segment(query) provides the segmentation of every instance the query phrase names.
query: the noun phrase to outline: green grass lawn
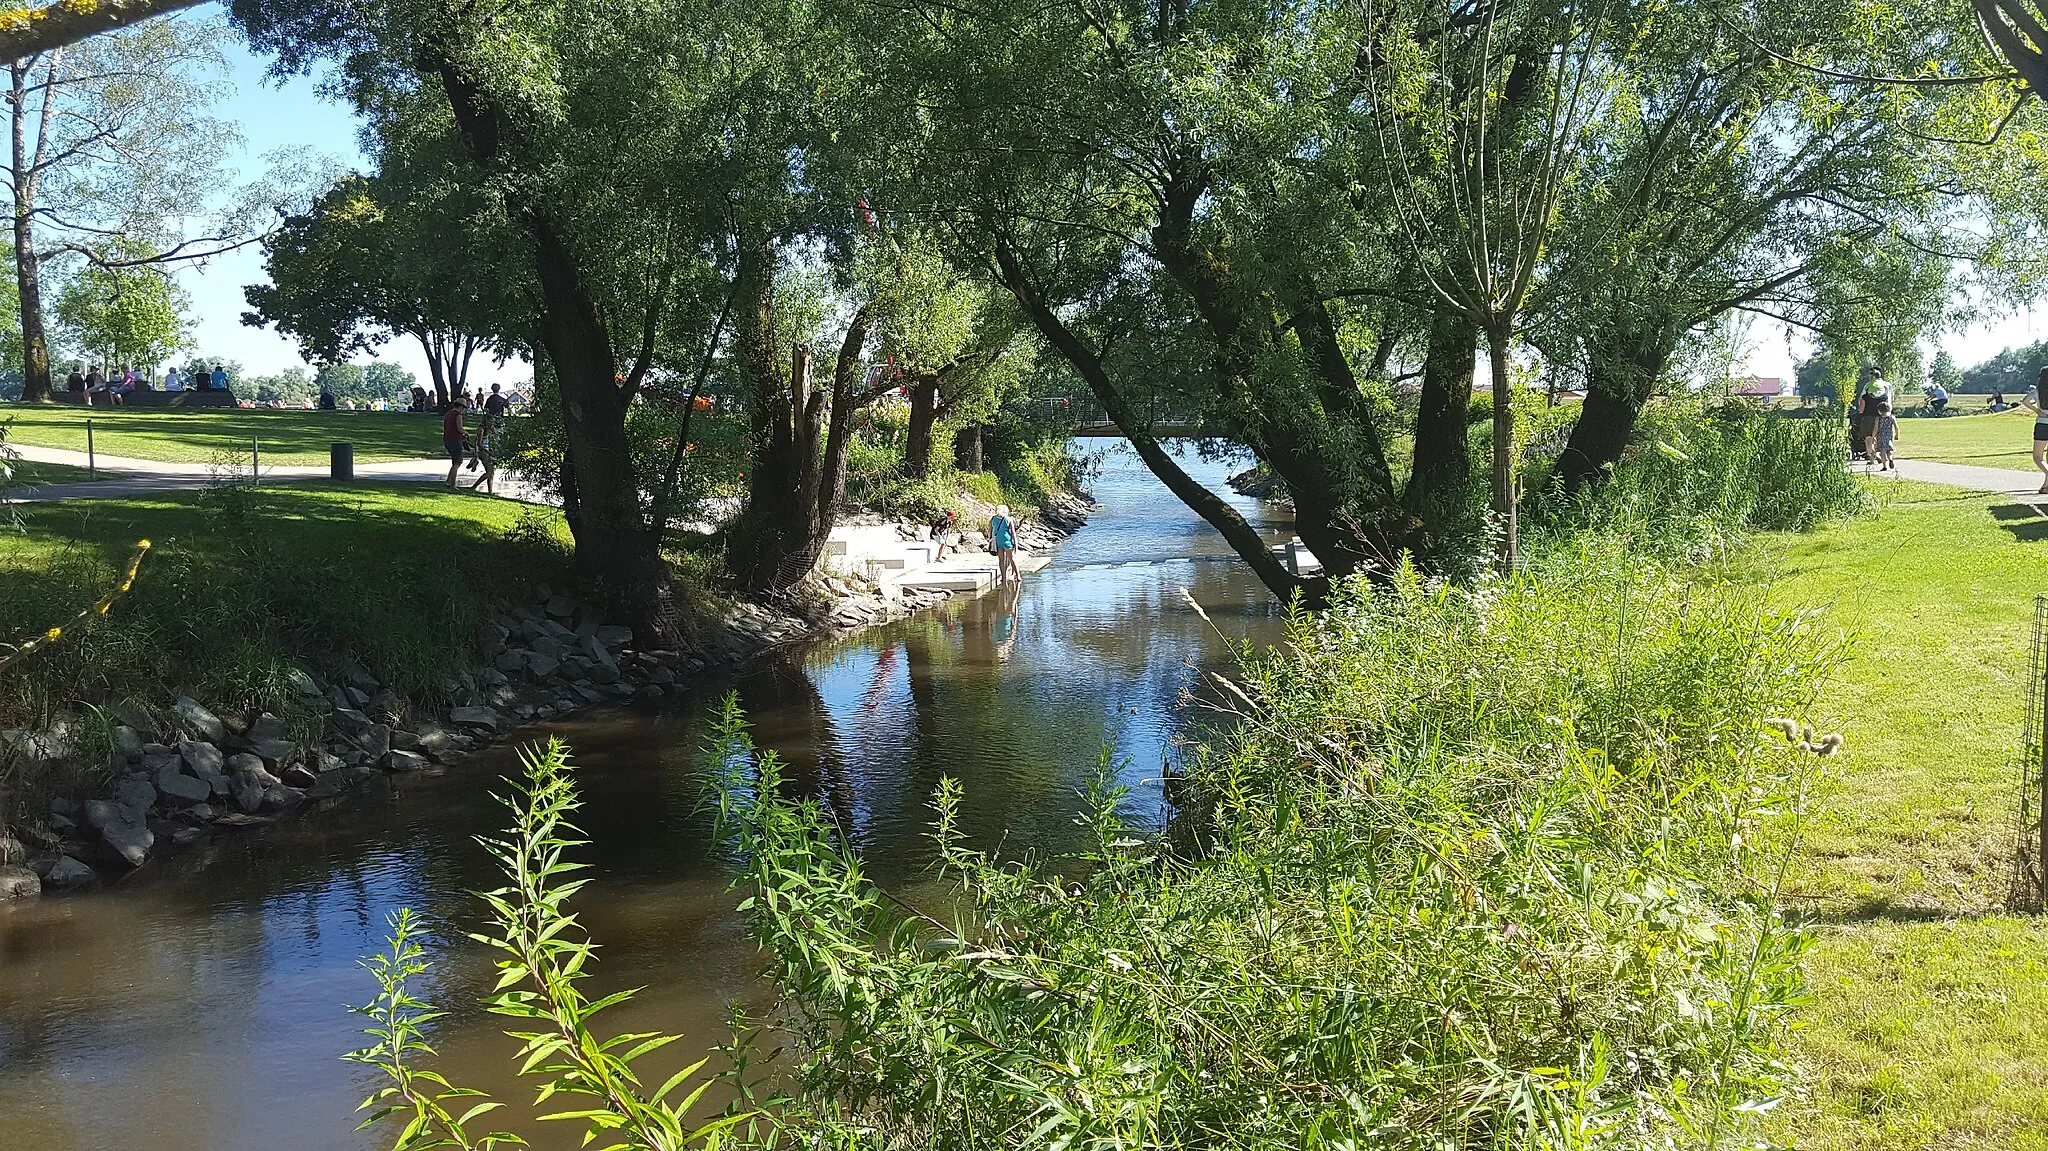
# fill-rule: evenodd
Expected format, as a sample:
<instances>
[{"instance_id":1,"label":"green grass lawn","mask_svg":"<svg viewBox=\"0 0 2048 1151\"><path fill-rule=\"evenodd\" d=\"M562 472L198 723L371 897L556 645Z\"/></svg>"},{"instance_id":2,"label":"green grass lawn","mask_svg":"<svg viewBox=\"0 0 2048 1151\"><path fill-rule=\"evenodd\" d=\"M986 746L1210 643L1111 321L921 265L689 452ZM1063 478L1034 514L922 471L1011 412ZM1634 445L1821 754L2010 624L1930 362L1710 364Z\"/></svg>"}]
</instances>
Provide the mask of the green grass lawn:
<instances>
[{"instance_id":1,"label":"green grass lawn","mask_svg":"<svg viewBox=\"0 0 2048 1151\"><path fill-rule=\"evenodd\" d=\"M1788 903L1814 921L1818 940L1809 965L1814 997L1800 1042L1812 1093L1787 1107L1787 1136L1803 1149L2048 1148L2048 921L2001 913L2012 865L2017 778L2034 596L2048 589L2048 519L1987 496L1891 480L1876 484L1883 506L1875 515L1809 535L1766 537L1740 560L1736 577L1772 583L1777 603L1828 608L1830 621L1856 635L1854 651L1825 695L1820 716L1846 735L1846 755L1830 762Z\"/></svg>"},{"instance_id":2,"label":"green grass lawn","mask_svg":"<svg viewBox=\"0 0 2048 1151\"><path fill-rule=\"evenodd\" d=\"M80 713L67 700L106 704L132 694L159 707L182 694L233 707L264 706L288 716L299 703L288 676L294 666L330 677L353 659L413 699L438 699L447 673L473 664L482 622L503 603L532 595L535 582L565 587L568 557L558 512L424 485L368 483L340 489L325 484L235 489L234 494L178 492L149 497L20 505L20 530L0 531L0 640L15 642L70 619L113 586L139 539L153 541L133 590L109 614L32 657L0 679L0 728L42 725L58 712ZM20 796L90 785L90 781L9 778L0 763L0 789Z\"/></svg>"},{"instance_id":3,"label":"green grass lawn","mask_svg":"<svg viewBox=\"0 0 2048 1151\"><path fill-rule=\"evenodd\" d=\"M2032 471L2032 415L2022 409L2003 413L1927 418L1901 419L1896 453L1903 458Z\"/></svg>"},{"instance_id":4,"label":"green grass lawn","mask_svg":"<svg viewBox=\"0 0 2048 1151\"><path fill-rule=\"evenodd\" d=\"M440 453L439 422L435 417L393 412L330 412L248 409L107 409L19 403L0 406L0 421L12 421L6 438L12 443L86 451L86 419L92 419L95 451L102 454L173 462L208 463L225 454L247 456L253 440L259 442L265 462L280 464L325 464L332 442L354 442L357 462L367 463L437 457Z\"/></svg>"},{"instance_id":5,"label":"green grass lawn","mask_svg":"<svg viewBox=\"0 0 2048 1151\"><path fill-rule=\"evenodd\" d=\"M18 488L49 484L84 482L94 478L93 473L86 468L62 464L20 460L13 460L8 465L13 474L13 485ZM104 473L98 478L107 478Z\"/></svg>"}]
</instances>

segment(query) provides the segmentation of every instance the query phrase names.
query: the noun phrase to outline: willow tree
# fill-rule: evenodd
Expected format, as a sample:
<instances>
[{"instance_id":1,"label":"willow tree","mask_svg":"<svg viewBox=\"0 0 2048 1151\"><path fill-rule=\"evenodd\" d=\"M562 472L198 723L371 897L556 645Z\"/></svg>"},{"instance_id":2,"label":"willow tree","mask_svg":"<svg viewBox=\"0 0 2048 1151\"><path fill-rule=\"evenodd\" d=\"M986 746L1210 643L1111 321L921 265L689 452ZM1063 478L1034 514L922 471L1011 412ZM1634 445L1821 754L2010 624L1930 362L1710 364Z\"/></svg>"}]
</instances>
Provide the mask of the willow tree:
<instances>
[{"instance_id":1,"label":"willow tree","mask_svg":"<svg viewBox=\"0 0 2048 1151\"><path fill-rule=\"evenodd\" d=\"M14 268L19 296L24 399L46 399L50 390L50 361L45 320L44 269L51 262L126 267L206 258L241 245L257 231L266 206L217 195L234 184L223 167L226 155L240 144L234 130L208 113L225 69L225 28L220 22L191 19L153 23L76 46L13 59L8 66L10 152L0 175L9 196Z\"/></svg>"},{"instance_id":2,"label":"willow tree","mask_svg":"<svg viewBox=\"0 0 2048 1151\"><path fill-rule=\"evenodd\" d=\"M1609 31L1608 5L1496 0L1461 22L1446 12L1429 43L1400 42L1405 22L1386 10L1379 59L1367 71L1377 103L1379 154L1404 236L1419 270L1442 306L1474 325L1487 341L1492 400L1491 503L1499 535L1497 559L1503 571L1512 571L1518 561L1518 464L1510 362L1565 189L1576 174L1588 124L1605 110L1605 76L1597 66ZM1432 60L1420 84L1401 79L1414 68L1403 56Z\"/></svg>"},{"instance_id":3,"label":"willow tree","mask_svg":"<svg viewBox=\"0 0 2048 1151\"><path fill-rule=\"evenodd\" d=\"M701 346L673 355L696 336L718 341L720 305L736 274L735 236L750 228L779 231L814 85L800 16L771 9L684 0L638 7L569 0L483 9L449 0L392 0L367 4L322 0L240 0L234 14L253 40L285 70L345 59L344 82L382 140L395 139L399 128L380 117L439 117L448 123L467 163L458 178L491 200L520 238L511 275L533 286L527 338L561 424L561 487L579 572L618 617L645 634L662 634L670 589L660 549L666 511L649 498L625 427L628 408L650 378L692 367L708 352Z\"/></svg>"}]
</instances>

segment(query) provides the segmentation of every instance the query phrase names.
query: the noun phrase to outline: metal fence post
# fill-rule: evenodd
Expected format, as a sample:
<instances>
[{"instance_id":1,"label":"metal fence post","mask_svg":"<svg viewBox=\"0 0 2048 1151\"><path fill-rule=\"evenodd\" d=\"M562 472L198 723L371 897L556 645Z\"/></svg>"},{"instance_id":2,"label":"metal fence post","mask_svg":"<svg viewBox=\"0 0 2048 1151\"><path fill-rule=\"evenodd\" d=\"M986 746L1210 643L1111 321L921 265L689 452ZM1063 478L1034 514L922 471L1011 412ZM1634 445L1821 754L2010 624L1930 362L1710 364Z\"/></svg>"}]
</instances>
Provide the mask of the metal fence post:
<instances>
[{"instance_id":1,"label":"metal fence post","mask_svg":"<svg viewBox=\"0 0 2048 1151\"><path fill-rule=\"evenodd\" d=\"M88 443L88 467L89 479L96 479L96 458L93 421L89 416L86 421L86 427Z\"/></svg>"},{"instance_id":2,"label":"metal fence post","mask_svg":"<svg viewBox=\"0 0 2048 1151\"><path fill-rule=\"evenodd\" d=\"M252 472L251 483L256 483L260 478L260 438L252 436Z\"/></svg>"}]
</instances>

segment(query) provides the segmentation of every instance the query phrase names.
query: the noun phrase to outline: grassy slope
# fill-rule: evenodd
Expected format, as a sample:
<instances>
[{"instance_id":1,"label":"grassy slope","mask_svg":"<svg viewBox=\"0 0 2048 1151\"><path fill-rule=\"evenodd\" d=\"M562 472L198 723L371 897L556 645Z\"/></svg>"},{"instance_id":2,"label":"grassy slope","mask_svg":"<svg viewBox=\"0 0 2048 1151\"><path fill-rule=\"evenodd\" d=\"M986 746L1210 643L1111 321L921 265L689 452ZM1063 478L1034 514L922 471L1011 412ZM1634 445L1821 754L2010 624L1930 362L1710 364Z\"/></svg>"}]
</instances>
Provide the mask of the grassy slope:
<instances>
[{"instance_id":1,"label":"grassy slope","mask_svg":"<svg viewBox=\"0 0 2048 1151\"><path fill-rule=\"evenodd\" d=\"M346 489L325 486L247 489L237 511L192 491L147 498L22 506L22 532L0 532L0 639L13 640L65 621L110 587L140 537L153 542L135 590L105 619L24 663L0 682L0 728L40 723L65 701L107 702L133 692L160 706L184 691L217 703L285 705L295 700L283 672L294 665L329 674L353 658L410 694L432 695L445 672L468 663L480 622L501 598L528 594L525 583L565 579L562 550L506 538L524 506L417 485L363 485ZM63 782L23 780L31 791Z\"/></svg>"},{"instance_id":2,"label":"grassy slope","mask_svg":"<svg viewBox=\"0 0 2048 1151\"><path fill-rule=\"evenodd\" d=\"M13 404L0 408L0 419L13 421L7 438L16 443L81 451L86 449L85 419L93 419L95 448L101 454L167 461L205 463L230 452L246 457L253 439L259 440L265 461L280 464L325 464L332 441L354 442L358 463L430 458L440 455L439 424L434 417L390 412L320 412L253 409L87 409L64 406Z\"/></svg>"},{"instance_id":3,"label":"grassy slope","mask_svg":"<svg viewBox=\"0 0 2048 1151\"><path fill-rule=\"evenodd\" d=\"M1825 605L1860 641L1822 708L1845 732L1848 749L1823 791L1792 901L1818 918L1818 941L1810 966L1815 996L1802 1046L1815 1077L1812 1096L1791 1109L1797 1145L1808 1148L2048 1148L2048 922L1997 913L2011 867L2018 742L2023 721L2033 598L2048 585L2048 519L1952 488L1881 482L1881 514L1812 535L1764 540L1742 561L1787 604Z\"/></svg>"},{"instance_id":4,"label":"grassy slope","mask_svg":"<svg viewBox=\"0 0 2048 1151\"><path fill-rule=\"evenodd\" d=\"M2032 471L2031 450L2032 415L2022 409L1998 414L1902 419L1897 453L1903 458Z\"/></svg>"}]
</instances>

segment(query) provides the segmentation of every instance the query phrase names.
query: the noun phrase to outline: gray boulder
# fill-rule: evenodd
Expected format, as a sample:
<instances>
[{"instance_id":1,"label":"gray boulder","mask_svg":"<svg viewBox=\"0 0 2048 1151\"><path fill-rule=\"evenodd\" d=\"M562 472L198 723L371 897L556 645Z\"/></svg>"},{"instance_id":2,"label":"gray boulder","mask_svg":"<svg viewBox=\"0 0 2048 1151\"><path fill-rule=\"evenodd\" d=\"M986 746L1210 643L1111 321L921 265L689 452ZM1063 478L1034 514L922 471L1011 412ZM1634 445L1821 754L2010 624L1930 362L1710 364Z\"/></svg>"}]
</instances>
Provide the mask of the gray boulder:
<instances>
[{"instance_id":1,"label":"gray boulder","mask_svg":"<svg viewBox=\"0 0 2048 1151\"><path fill-rule=\"evenodd\" d=\"M259 778L266 787L279 782L269 771L266 764L258 757L250 753L240 753L229 758L226 764L227 771L234 776L251 775Z\"/></svg>"},{"instance_id":2,"label":"gray boulder","mask_svg":"<svg viewBox=\"0 0 2048 1151\"><path fill-rule=\"evenodd\" d=\"M376 691L368 703L367 711L374 717L385 722L394 722L403 715L403 704L395 692L388 687Z\"/></svg>"},{"instance_id":3,"label":"gray boulder","mask_svg":"<svg viewBox=\"0 0 2048 1151\"><path fill-rule=\"evenodd\" d=\"M234 777L232 783L232 797L235 807L244 813L253 814L261 810L268 786L252 773L243 773Z\"/></svg>"},{"instance_id":4,"label":"gray boulder","mask_svg":"<svg viewBox=\"0 0 2048 1151\"><path fill-rule=\"evenodd\" d=\"M516 672L526 665L531 653L525 650L513 648L502 652L497 655L493 662L494 667L499 671L507 673Z\"/></svg>"},{"instance_id":5,"label":"gray boulder","mask_svg":"<svg viewBox=\"0 0 2048 1151\"><path fill-rule=\"evenodd\" d=\"M209 822L217 818L221 812L211 802L194 804L185 814L194 819Z\"/></svg>"},{"instance_id":6,"label":"gray boulder","mask_svg":"<svg viewBox=\"0 0 2048 1151\"><path fill-rule=\"evenodd\" d=\"M24 867L7 865L0 867L0 903L40 897L43 881L34 871Z\"/></svg>"},{"instance_id":7,"label":"gray boulder","mask_svg":"<svg viewBox=\"0 0 2048 1151\"><path fill-rule=\"evenodd\" d=\"M572 619L576 613L577 603L570 597L559 595L548 598L545 607L548 616L563 620Z\"/></svg>"},{"instance_id":8,"label":"gray boulder","mask_svg":"<svg viewBox=\"0 0 2048 1151\"><path fill-rule=\"evenodd\" d=\"M260 743L266 741L280 740L284 738L284 726L282 720L268 711L262 713L251 724L246 734L247 739L252 743Z\"/></svg>"},{"instance_id":9,"label":"gray boulder","mask_svg":"<svg viewBox=\"0 0 2048 1151\"><path fill-rule=\"evenodd\" d=\"M213 799L226 799L230 797L232 789L232 780L225 774L216 773L203 775L198 778L209 786Z\"/></svg>"},{"instance_id":10,"label":"gray boulder","mask_svg":"<svg viewBox=\"0 0 2048 1151\"><path fill-rule=\"evenodd\" d=\"M629 643L634 635L631 628L613 625L604 625L595 628L594 637L605 648L619 648Z\"/></svg>"},{"instance_id":11,"label":"gray boulder","mask_svg":"<svg viewBox=\"0 0 2048 1151\"><path fill-rule=\"evenodd\" d=\"M382 724L374 724L352 735L353 741L371 761L379 760L390 750L392 730L389 726Z\"/></svg>"},{"instance_id":12,"label":"gray boulder","mask_svg":"<svg viewBox=\"0 0 2048 1151\"><path fill-rule=\"evenodd\" d=\"M317 697L322 694L319 685L309 674L299 668L292 668L288 673L287 677L300 695L306 697Z\"/></svg>"},{"instance_id":13,"label":"gray boulder","mask_svg":"<svg viewBox=\"0 0 2048 1151\"><path fill-rule=\"evenodd\" d=\"M504 717L490 707L457 707L450 712L450 721L460 726L485 730L495 733L503 730L506 725Z\"/></svg>"},{"instance_id":14,"label":"gray boulder","mask_svg":"<svg viewBox=\"0 0 2048 1151\"><path fill-rule=\"evenodd\" d=\"M556 674L560 667L560 661L554 656L535 651L527 661L527 669L535 680L545 680Z\"/></svg>"},{"instance_id":15,"label":"gray boulder","mask_svg":"<svg viewBox=\"0 0 2048 1151\"><path fill-rule=\"evenodd\" d=\"M111 855L130 866L140 866L156 839L142 817L120 804L102 800L94 800L87 803L87 824L97 831Z\"/></svg>"},{"instance_id":16,"label":"gray boulder","mask_svg":"<svg viewBox=\"0 0 2048 1151\"><path fill-rule=\"evenodd\" d=\"M334 713L337 727L345 733L354 733L372 725L375 721L362 711L351 707L338 707Z\"/></svg>"},{"instance_id":17,"label":"gray boulder","mask_svg":"<svg viewBox=\"0 0 2048 1151\"><path fill-rule=\"evenodd\" d=\"M274 769L280 765L295 758L298 750L297 745L289 740L279 738L253 741L249 752L258 756Z\"/></svg>"},{"instance_id":18,"label":"gray boulder","mask_svg":"<svg viewBox=\"0 0 2048 1151\"><path fill-rule=\"evenodd\" d=\"M419 734L395 727L391 729L389 740L390 749L396 751L419 752L422 748L422 739Z\"/></svg>"},{"instance_id":19,"label":"gray boulder","mask_svg":"<svg viewBox=\"0 0 2048 1151\"><path fill-rule=\"evenodd\" d=\"M56 858L43 878L43 886L53 890L71 890L89 885L97 881L97 873L89 866L65 854Z\"/></svg>"},{"instance_id":20,"label":"gray boulder","mask_svg":"<svg viewBox=\"0 0 2048 1151\"><path fill-rule=\"evenodd\" d=\"M217 715L189 697L180 697L170 708L173 720L182 730L211 742L218 743L227 735L226 727Z\"/></svg>"},{"instance_id":21,"label":"gray boulder","mask_svg":"<svg viewBox=\"0 0 2048 1151\"><path fill-rule=\"evenodd\" d=\"M115 750L124 760L133 761L139 759L143 756L146 741L138 730L125 724L114 726L111 733Z\"/></svg>"},{"instance_id":22,"label":"gray boulder","mask_svg":"<svg viewBox=\"0 0 2048 1151\"><path fill-rule=\"evenodd\" d=\"M0 744L14 754L30 760L44 761L64 759L70 756L71 748L67 742L52 731L20 728L0 730Z\"/></svg>"},{"instance_id":23,"label":"gray boulder","mask_svg":"<svg viewBox=\"0 0 2048 1151\"><path fill-rule=\"evenodd\" d=\"M166 768L159 772L156 779L156 789L169 801L180 806L187 806L202 803L214 797L210 783L172 768Z\"/></svg>"},{"instance_id":24,"label":"gray boulder","mask_svg":"<svg viewBox=\"0 0 2048 1151\"><path fill-rule=\"evenodd\" d=\"M394 750L387 753L383 758L382 763L386 770L403 773L421 771L428 767L428 759L417 752Z\"/></svg>"},{"instance_id":25,"label":"gray boulder","mask_svg":"<svg viewBox=\"0 0 2048 1151\"><path fill-rule=\"evenodd\" d=\"M282 782L288 786L301 789L306 789L314 786L317 781L317 773L306 767L296 765L283 770L281 777Z\"/></svg>"},{"instance_id":26,"label":"gray boulder","mask_svg":"<svg viewBox=\"0 0 2048 1151\"><path fill-rule=\"evenodd\" d=\"M364 689L352 686L348 686L343 689L344 694L352 707L361 708L368 706L371 698L370 694Z\"/></svg>"},{"instance_id":27,"label":"gray boulder","mask_svg":"<svg viewBox=\"0 0 2048 1151\"><path fill-rule=\"evenodd\" d=\"M134 813L140 818L156 803L157 789L145 778L129 777L123 779L115 788L115 800Z\"/></svg>"},{"instance_id":28,"label":"gray boulder","mask_svg":"<svg viewBox=\"0 0 2048 1151\"><path fill-rule=\"evenodd\" d=\"M348 765L338 756L323 749L317 749L308 753L308 766L320 773L327 773L343 769Z\"/></svg>"},{"instance_id":29,"label":"gray boulder","mask_svg":"<svg viewBox=\"0 0 2048 1151\"><path fill-rule=\"evenodd\" d=\"M304 800L305 796L301 790L278 783L265 790L260 799L260 810L268 812L280 811L296 806Z\"/></svg>"},{"instance_id":30,"label":"gray boulder","mask_svg":"<svg viewBox=\"0 0 2048 1151\"><path fill-rule=\"evenodd\" d=\"M224 769L224 758L219 748L209 743L188 740L178 744L178 752L187 771L194 776L223 773Z\"/></svg>"}]
</instances>

